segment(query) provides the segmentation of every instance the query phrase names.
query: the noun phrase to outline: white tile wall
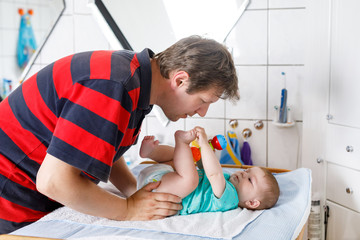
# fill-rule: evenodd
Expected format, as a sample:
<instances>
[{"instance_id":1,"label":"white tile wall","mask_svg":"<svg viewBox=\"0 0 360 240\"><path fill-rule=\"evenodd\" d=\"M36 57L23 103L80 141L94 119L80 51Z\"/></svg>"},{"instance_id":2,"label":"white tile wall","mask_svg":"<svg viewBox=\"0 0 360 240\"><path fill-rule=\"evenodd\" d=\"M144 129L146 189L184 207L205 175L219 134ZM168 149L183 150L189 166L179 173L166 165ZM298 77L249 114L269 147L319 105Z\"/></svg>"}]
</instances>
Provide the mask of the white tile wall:
<instances>
[{"instance_id":1,"label":"white tile wall","mask_svg":"<svg viewBox=\"0 0 360 240\"><path fill-rule=\"evenodd\" d=\"M38 5L33 5L35 6L31 6L31 8L34 12L34 13L31 17L31 22L34 29L40 29L42 26L42 19L41 14L45 14L44 13L49 11L50 10L46 9L46 6ZM22 7L23 8L26 13L27 11L30 7L26 8ZM44 23L45 25L46 21L44 18ZM20 5L19 6L20 8Z\"/></svg>"},{"instance_id":2,"label":"white tile wall","mask_svg":"<svg viewBox=\"0 0 360 240\"><path fill-rule=\"evenodd\" d=\"M302 8L307 6L307 4L308 0L269 0L269 8Z\"/></svg>"},{"instance_id":3,"label":"white tile wall","mask_svg":"<svg viewBox=\"0 0 360 240\"><path fill-rule=\"evenodd\" d=\"M19 22L18 13L17 15L17 10L15 7L14 3L10 1L0 1L0 27L2 28L13 29L18 28Z\"/></svg>"},{"instance_id":4,"label":"white tile wall","mask_svg":"<svg viewBox=\"0 0 360 240\"><path fill-rule=\"evenodd\" d=\"M226 44L232 51L238 73L241 99L236 106L221 100L211 106L205 118L195 117L169 124L165 129L153 115L146 118L144 122L138 145L128 152L126 156L137 160L138 149L144 135L154 135L164 143L174 145L173 133L178 129L188 130L198 125L203 126L207 131L209 137L218 134L225 134L230 128L227 122L233 118L238 119L239 126L236 130L242 147L241 131L245 128L251 128L252 136L248 139L252 152L252 159L256 165L294 169L301 163L302 111L302 95L307 93L302 88L304 69L305 36L306 0L252 0L250 5L228 38ZM85 50L106 49L110 47L92 17L85 0L66 0L67 8L49 40L46 44L32 72L59 58L72 53ZM287 86L289 93L289 102L293 108L293 116L297 121L296 126L289 128L278 128L271 123L273 116L272 107L279 104L282 84L279 80L281 71L287 72ZM264 121L264 128L259 131L254 128L255 121L260 119Z\"/></svg>"},{"instance_id":5,"label":"white tile wall","mask_svg":"<svg viewBox=\"0 0 360 240\"><path fill-rule=\"evenodd\" d=\"M259 10L257 11L245 11L237 25L227 39L226 43L232 51L235 63L238 64L267 64L267 11L263 10Z\"/></svg>"},{"instance_id":6,"label":"white tile wall","mask_svg":"<svg viewBox=\"0 0 360 240\"><path fill-rule=\"evenodd\" d=\"M75 0L77 1L73 1L74 7L74 13L75 15L82 14L91 15L92 13L91 9L89 8L87 4L88 4L89 0Z\"/></svg>"},{"instance_id":7,"label":"white tile wall","mask_svg":"<svg viewBox=\"0 0 360 240\"><path fill-rule=\"evenodd\" d=\"M49 64L53 62L58 59L74 53L75 52L75 48L74 44L75 40L74 35L74 20L73 16L65 15L60 18L60 19L54 29L50 37L44 46L41 55L41 60L43 64Z\"/></svg>"},{"instance_id":8,"label":"white tile wall","mask_svg":"<svg viewBox=\"0 0 360 240\"><path fill-rule=\"evenodd\" d=\"M74 13L74 2L78 2L75 0L65 0L65 3L66 7L63 15L73 15ZM86 5L82 5L83 8L87 8Z\"/></svg>"},{"instance_id":9,"label":"white tile wall","mask_svg":"<svg viewBox=\"0 0 360 240\"><path fill-rule=\"evenodd\" d=\"M268 165L272 167L279 168L283 168L292 170L297 168L301 166L301 150L302 128L302 123L296 123L295 127L287 128L280 128L270 123L269 122L268 129Z\"/></svg>"},{"instance_id":10,"label":"white tile wall","mask_svg":"<svg viewBox=\"0 0 360 240\"><path fill-rule=\"evenodd\" d=\"M47 65L43 64L40 64L34 63L29 72L30 73L28 73L26 78L29 78L30 77L39 71Z\"/></svg>"},{"instance_id":11,"label":"white tile wall","mask_svg":"<svg viewBox=\"0 0 360 240\"><path fill-rule=\"evenodd\" d=\"M269 49L268 48L269 56L269 64L304 64L305 58L304 44L306 39L305 22L305 17L306 9L287 9L285 10L269 10L269 43L268 41Z\"/></svg>"},{"instance_id":12,"label":"white tile wall","mask_svg":"<svg viewBox=\"0 0 360 240\"><path fill-rule=\"evenodd\" d=\"M266 119L267 83L267 68L264 66L237 66L237 71L239 83L240 100L235 103L229 102L231 101L226 101L226 118L247 119Z\"/></svg>"},{"instance_id":13,"label":"white tile wall","mask_svg":"<svg viewBox=\"0 0 360 240\"><path fill-rule=\"evenodd\" d=\"M239 133L251 122L247 120L265 119L265 129L258 131L263 135L250 137L249 142L254 154L255 164L294 169L300 160L301 146L299 142L302 135L301 126L303 107L302 103L304 91L302 87L304 72L304 66L306 31L305 32L306 1L270 1L254 0L251 4L228 39L227 44L232 49L235 62L238 66L239 86L241 98L236 106L226 102L225 113L227 119L235 118L239 120ZM295 127L282 129L274 126L271 122L275 118L274 106L280 104L280 91L284 87L281 75L282 70L287 73L288 102L291 108L292 116L298 122ZM243 122L247 122L244 127Z\"/></svg>"},{"instance_id":14,"label":"white tile wall","mask_svg":"<svg viewBox=\"0 0 360 240\"><path fill-rule=\"evenodd\" d=\"M161 144L166 144L174 146L175 145L174 134L177 130L185 130L185 120L181 119L176 122L170 122L167 127L164 127L159 121L156 117L153 117L149 116L151 117L147 117L147 135L151 135L155 136L155 138L159 140Z\"/></svg>"},{"instance_id":15,"label":"white tile wall","mask_svg":"<svg viewBox=\"0 0 360 240\"><path fill-rule=\"evenodd\" d=\"M97 50L109 49L109 45L105 37L99 28L94 28L97 24L92 16L88 14L84 15L76 14L74 17L74 37L76 40L74 43L74 51L77 52Z\"/></svg>"},{"instance_id":16,"label":"white tile wall","mask_svg":"<svg viewBox=\"0 0 360 240\"><path fill-rule=\"evenodd\" d=\"M3 37L2 48L2 56L13 57L16 55L18 39L18 30L16 29L3 29L2 32Z\"/></svg>"},{"instance_id":17,"label":"white tile wall","mask_svg":"<svg viewBox=\"0 0 360 240\"><path fill-rule=\"evenodd\" d=\"M185 121L185 130L189 130L192 129L197 126L200 126L204 128L209 138L211 138L219 134L224 135L225 131L225 123L224 119L212 119L196 118L192 117L194 118L187 118Z\"/></svg>"},{"instance_id":18,"label":"white tile wall","mask_svg":"<svg viewBox=\"0 0 360 240\"><path fill-rule=\"evenodd\" d=\"M218 100L218 101L213 104L210 105L208 111L206 115L206 117L217 118L225 118L225 107L226 101L221 99ZM197 113L195 116L199 117L199 115Z\"/></svg>"},{"instance_id":19,"label":"white tile wall","mask_svg":"<svg viewBox=\"0 0 360 240\"><path fill-rule=\"evenodd\" d=\"M281 91L284 87L284 82L282 77L281 72L286 72L286 87L288 96L287 101L288 105L291 109L291 118L298 121L302 120L303 104L303 93L307 94L306 93L306 89L303 89L304 73L304 66L270 66L268 69L268 81L269 85L268 90L268 116L270 120L275 118L274 106L280 106Z\"/></svg>"},{"instance_id":20,"label":"white tile wall","mask_svg":"<svg viewBox=\"0 0 360 240\"><path fill-rule=\"evenodd\" d=\"M267 9L268 7L268 0L251 0L249 4L247 9Z\"/></svg>"},{"instance_id":21,"label":"white tile wall","mask_svg":"<svg viewBox=\"0 0 360 240\"><path fill-rule=\"evenodd\" d=\"M48 29L52 22L51 18L54 16L50 1L40 0L0 0L0 61L2 66L0 69L0 83L2 86L2 78L12 79L13 83L13 86L16 86L22 71L16 64L16 59L20 20L20 16L17 9L22 8L26 12L30 9L32 9L34 14L31 17L31 22L38 47L42 42L43 36Z\"/></svg>"},{"instance_id":22,"label":"white tile wall","mask_svg":"<svg viewBox=\"0 0 360 240\"><path fill-rule=\"evenodd\" d=\"M16 79L16 76L19 76L21 73L21 68L20 70L17 64L17 60L12 56L6 56L1 58L3 67L2 70L2 77L12 80Z\"/></svg>"}]
</instances>

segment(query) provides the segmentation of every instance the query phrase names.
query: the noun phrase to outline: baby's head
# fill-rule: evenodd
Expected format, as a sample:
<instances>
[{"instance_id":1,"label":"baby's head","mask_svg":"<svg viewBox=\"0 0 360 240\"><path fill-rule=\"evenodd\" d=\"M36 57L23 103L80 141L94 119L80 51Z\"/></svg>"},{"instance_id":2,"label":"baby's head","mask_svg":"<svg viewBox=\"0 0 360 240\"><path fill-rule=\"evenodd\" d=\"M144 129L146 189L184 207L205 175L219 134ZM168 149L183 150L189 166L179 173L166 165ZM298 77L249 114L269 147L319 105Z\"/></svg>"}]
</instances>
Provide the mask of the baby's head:
<instances>
[{"instance_id":1,"label":"baby's head","mask_svg":"<svg viewBox=\"0 0 360 240\"><path fill-rule=\"evenodd\" d=\"M237 191L239 199L239 207L250 209L267 209L273 207L276 203L279 197L280 193L279 187L277 181L271 172L264 168L257 167L253 167L243 171L238 171L234 173L230 176L230 181L235 187Z\"/></svg>"}]
</instances>

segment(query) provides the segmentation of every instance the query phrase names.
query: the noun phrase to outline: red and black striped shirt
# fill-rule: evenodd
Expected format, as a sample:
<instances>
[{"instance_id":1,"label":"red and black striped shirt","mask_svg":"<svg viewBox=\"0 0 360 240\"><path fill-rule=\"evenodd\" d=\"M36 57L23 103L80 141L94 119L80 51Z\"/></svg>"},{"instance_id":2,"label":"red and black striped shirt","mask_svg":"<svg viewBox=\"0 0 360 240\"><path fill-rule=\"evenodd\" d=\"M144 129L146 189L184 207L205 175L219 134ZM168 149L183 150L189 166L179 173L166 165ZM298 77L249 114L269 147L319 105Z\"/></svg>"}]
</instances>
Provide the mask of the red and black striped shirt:
<instances>
[{"instance_id":1,"label":"red and black striped shirt","mask_svg":"<svg viewBox=\"0 0 360 240\"><path fill-rule=\"evenodd\" d=\"M79 53L61 59L49 65L28 79L0 104L0 205L5 206L7 201L40 214L51 211L60 205L36 191L35 183L37 172L47 152L65 162L80 169L95 182L108 180L112 164L117 159L136 141L140 130L142 121L152 108L149 104L151 84L151 71L150 58L153 54L152 50L146 49L139 53L124 50L120 51L98 51ZM27 218L3 216L0 209L0 219L16 222L32 220ZM34 214L34 221L40 217Z\"/></svg>"}]
</instances>

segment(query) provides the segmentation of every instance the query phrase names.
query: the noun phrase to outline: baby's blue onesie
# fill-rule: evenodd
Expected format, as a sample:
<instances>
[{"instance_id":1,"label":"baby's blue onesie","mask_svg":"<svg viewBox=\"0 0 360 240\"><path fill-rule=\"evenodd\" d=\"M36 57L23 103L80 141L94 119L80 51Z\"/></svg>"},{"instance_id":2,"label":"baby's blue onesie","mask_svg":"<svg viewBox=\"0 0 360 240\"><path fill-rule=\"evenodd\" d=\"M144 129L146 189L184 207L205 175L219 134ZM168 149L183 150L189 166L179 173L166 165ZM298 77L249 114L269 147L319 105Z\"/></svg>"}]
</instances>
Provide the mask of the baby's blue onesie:
<instances>
[{"instance_id":1,"label":"baby's blue onesie","mask_svg":"<svg viewBox=\"0 0 360 240\"><path fill-rule=\"evenodd\" d=\"M199 183L196 189L186 197L182 201L183 209L178 212L182 215L192 214L202 212L209 212L226 211L237 208L239 200L235 187L229 182L230 174L224 173L224 175L226 182L226 186L223 194L221 198L217 198L213 193L210 182L207 177L203 170L198 170L199 178Z\"/></svg>"}]
</instances>

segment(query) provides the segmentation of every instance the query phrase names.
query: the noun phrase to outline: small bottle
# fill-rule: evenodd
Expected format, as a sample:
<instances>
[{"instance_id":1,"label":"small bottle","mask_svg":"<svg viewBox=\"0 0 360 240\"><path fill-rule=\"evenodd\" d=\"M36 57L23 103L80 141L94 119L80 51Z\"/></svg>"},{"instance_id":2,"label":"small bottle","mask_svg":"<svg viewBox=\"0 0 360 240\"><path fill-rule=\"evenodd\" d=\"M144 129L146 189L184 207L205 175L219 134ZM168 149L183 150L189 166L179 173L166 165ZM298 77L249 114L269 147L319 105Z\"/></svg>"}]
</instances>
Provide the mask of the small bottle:
<instances>
[{"instance_id":1,"label":"small bottle","mask_svg":"<svg viewBox=\"0 0 360 240\"><path fill-rule=\"evenodd\" d=\"M308 227L308 240L321 240L321 218L320 211L321 213L320 204L320 200L316 200L311 202L311 210L309 218Z\"/></svg>"},{"instance_id":2,"label":"small bottle","mask_svg":"<svg viewBox=\"0 0 360 240\"><path fill-rule=\"evenodd\" d=\"M2 97L5 98L11 93L12 89L12 80L3 78L3 85L2 89L3 93L2 92Z\"/></svg>"}]
</instances>

